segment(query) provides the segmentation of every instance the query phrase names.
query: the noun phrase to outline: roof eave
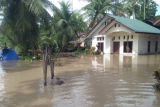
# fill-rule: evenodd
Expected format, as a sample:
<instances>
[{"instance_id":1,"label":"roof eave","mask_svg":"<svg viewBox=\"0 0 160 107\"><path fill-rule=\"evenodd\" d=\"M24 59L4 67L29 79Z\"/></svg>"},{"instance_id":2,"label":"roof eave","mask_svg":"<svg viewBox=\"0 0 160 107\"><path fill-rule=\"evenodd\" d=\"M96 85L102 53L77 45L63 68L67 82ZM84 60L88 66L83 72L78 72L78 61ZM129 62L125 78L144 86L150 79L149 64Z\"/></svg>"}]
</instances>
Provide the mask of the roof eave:
<instances>
[{"instance_id":1,"label":"roof eave","mask_svg":"<svg viewBox=\"0 0 160 107\"><path fill-rule=\"evenodd\" d=\"M160 33L156 33L148 32L141 32L135 31L135 33L140 33L149 34L160 35Z\"/></svg>"}]
</instances>

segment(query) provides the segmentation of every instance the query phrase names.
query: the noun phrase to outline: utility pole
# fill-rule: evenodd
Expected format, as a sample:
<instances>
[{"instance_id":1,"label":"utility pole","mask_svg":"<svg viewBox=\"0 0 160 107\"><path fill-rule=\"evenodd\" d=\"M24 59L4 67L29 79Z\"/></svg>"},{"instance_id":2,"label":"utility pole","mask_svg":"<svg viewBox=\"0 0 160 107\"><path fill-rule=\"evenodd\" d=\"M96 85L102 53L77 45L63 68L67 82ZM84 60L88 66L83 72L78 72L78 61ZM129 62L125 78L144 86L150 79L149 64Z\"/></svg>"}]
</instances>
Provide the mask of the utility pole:
<instances>
[{"instance_id":1,"label":"utility pole","mask_svg":"<svg viewBox=\"0 0 160 107\"><path fill-rule=\"evenodd\" d=\"M146 0L144 0L144 8L143 17L145 21L146 18Z\"/></svg>"}]
</instances>

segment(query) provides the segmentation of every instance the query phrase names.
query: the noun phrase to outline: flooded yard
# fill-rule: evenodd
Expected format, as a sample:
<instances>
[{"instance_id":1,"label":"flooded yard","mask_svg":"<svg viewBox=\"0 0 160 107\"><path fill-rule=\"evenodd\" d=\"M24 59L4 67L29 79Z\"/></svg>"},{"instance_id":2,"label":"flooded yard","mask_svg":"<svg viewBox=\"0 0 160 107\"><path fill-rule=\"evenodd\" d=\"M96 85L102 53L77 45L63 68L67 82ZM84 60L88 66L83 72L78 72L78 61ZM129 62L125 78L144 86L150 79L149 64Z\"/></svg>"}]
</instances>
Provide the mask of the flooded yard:
<instances>
[{"instance_id":1,"label":"flooded yard","mask_svg":"<svg viewBox=\"0 0 160 107\"><path fill-rule=\"evenodd\" d=\"M14 62L16 61L8 62L1 62L0 67L0 107L160 107L160 94L154 91L152 86L155 82L152 75L154 70L160 68L160 55L136 56L107 55L103 56L86 56L67 58L62 58L58 61L61 63L61 66L56 66L56 77L60 77L65 83L62 85L52 85L52 82L50 78L50 72L48 72L48 84L45 88L43 85L43 75L41 62L34 61L32 62L22 61Z\"/></svg>"}]
</instances>

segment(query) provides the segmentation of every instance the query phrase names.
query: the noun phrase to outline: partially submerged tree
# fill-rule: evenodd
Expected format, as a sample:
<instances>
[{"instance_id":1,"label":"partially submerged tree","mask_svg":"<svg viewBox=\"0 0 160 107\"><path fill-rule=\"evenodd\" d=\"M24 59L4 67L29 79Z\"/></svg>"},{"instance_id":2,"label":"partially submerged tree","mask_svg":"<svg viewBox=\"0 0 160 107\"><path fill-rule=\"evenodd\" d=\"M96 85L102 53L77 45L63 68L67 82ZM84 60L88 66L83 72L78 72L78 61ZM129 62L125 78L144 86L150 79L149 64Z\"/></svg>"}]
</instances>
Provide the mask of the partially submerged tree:
<instances>
[{"instance_id":1,"label":"partially submerged tree","mask_svg":"<svg viewBox=\"0 0 160 107\"><path fill-rule=\"evenodd\" d=\"M60 8L55 7L57 6L52 6L53 12L54 13L53 17L50 17L47 13L43 15L40 19L40 36L39 43L42 48L43 54L43 63L44 81L44 85L47 85L47 65L50 65L51 71L51 77L53 80L54 74L54 68L55 62L61 52L65 50L68 47L69 41L76 40L78 37L79 32L83 32L84 31L86 27L84 22L80 16L80 15L71 10L70 4L64 2L60 2Z\"/></svg>"},{"instance_id":2,"label":"partially submerged tree","mask_svg":"<svg viewBox=\"0 0 160 107\"><path fill-rule=\"evenodd\" d=\"M46 37L48 36L42 36L40 39L40 43L39 43L42 50L43 56L43 60L42 64L43 62L43 67L44 81L44 85L47 85L47 66L50 65L51 75L51 79L55 78L54 77L54 70L55 62L60 52L60 51L56 42L54 38L55 37L50 36Z\"/></svg>"}]
</instances>

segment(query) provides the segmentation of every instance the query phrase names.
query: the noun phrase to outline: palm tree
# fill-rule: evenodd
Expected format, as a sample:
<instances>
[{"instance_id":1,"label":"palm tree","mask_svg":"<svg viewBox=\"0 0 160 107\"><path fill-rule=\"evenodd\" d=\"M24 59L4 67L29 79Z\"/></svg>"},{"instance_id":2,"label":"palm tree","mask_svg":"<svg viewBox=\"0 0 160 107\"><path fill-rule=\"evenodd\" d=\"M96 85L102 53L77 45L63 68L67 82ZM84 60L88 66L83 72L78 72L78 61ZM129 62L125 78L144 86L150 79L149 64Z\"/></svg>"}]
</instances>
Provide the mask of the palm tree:
<instances>
[{"instance_id":1,"label":"palm tree","mask_svg":"<svg viewBox=\"0 0 160 107\"><path fill-rule=\"evenodd\" d=\"M6 44L18 50L20 50L21 54L26 55L28 49L33 49L37 48L37 41L39 34L39 27L38 23L39 17L40 17L44 14L47 14L46 7L51 7L52 5L49 1L45 0L1 0L0 3L1 3L0 8L1 9L3 10L4 17L2 21L2 32L10 42Z\"/></svg>"},{"instance_id":2,"label":"palm tree","mask_svg":"<svg viewBox=\"0 0 160 107\"><path fill-rule=\"evenodd\" d=\"M39 42L38 41L45 46L42 48L43 54L43 66L44 78L45 80L44 85L46 85L47 65L50 64L51 66L52 72L54 69L54 60L51 61L51 52L53 53L57 53L56 49L57 49L54 44L56 43L59 50L58 53L62 50L64 50L67 46L69 41L74 40L77 38L79 33L84 31L86 27L86 26L82 18L79 14L72 11L71 12L70 3L60 2L61 8L58 8L46 0L2 0L0 3L1 3L0 8L3 9L4 17L2 24L3 27L2 32L7 38L10 42L12 46L16 46L19 50L21 49L25 56L26 54L28 49L33 48L37 48L37 46ZM52 17L49 15L45 7L49 7L53 9L54 16ZM54 56L57 57L57 55ZM44 38L46 39L41 39ZM53 79L53 74L52 77Z\"/></svg>"},{"instance_id":3,"label":"palm tree","mask_svg":"<svg viewBox=\"0 0 160 107\"><path fill-rule=\"evenodd\" d=\"M151 0L143 0L141 4L142 4L142 8L143 8L141 13L144 13L140 15L141 17L141 19L146 20L146 19L149 20L149 19L153 20L155 17L155 16L157 9L157 3L156 5L155 1Z\"/></svg>"},{"instance_id":4,"label":"palm tree","mask_svg":"<svg viewBox=\"0 0 160 107\"><path fill-rule=\"evenodd\" d=\"M83 20L82 16L81 16L77 13L73 11L72 10L70 5L67 1L67 3L63 2L60 2L60 8L54 7L53 10L54 12L54 16L52 20L52 26L53 30L52 31L56 32L57 43L58 43L60 48L63 50L65 50L67 48L69 41L76 40L78 38L79 34L80 33L85 31L87 26L86 27L86 23Z\"/></svg>"},{"instance_id":5,"label":"palm tree","mask_svg":"<svg viewBox=\"0 0 160 107\"><path fill-rule=\"evenodd\" d=\"M56 7L57 6L52 6L53 12L54 13L53 17L50 17L47 13L42 15L40 19L40 39L39 41L43 51L43 63L44 81L44 85L47 85L46 79L47 75L47 65L49 64L51 68L51 77L53 80L54 74L54 65L57 58L60 52L66 50L64 49L68 48L69 41L77 39L79 32L83 32L84 31L86 26L81 16L73 11L71 11L70 3L60 2L60 8ZM52 51L52 56L51 54Z\"/></svg>"},{"instance_id":6,"label":"palm tree","mask_svg":"<svg viewBox=\"0 0 160 107\"><path fill-rule=\"evenodd\" d=\"M83 10L84 10L86 14L89 19L89 28L91 28L105 16L106 12L110 10L111 8L111 0L86 0L90 3L84 7Z\"/></svg>"},{"instance_id":7,"label":"palm tree","mask_svg":"<svg viewBox=\"0 0 160 107\"><path fill-rule=\"evenodd\" d=\"M23 55L27 55L28 48L29 49L33 49L37 48L39 35L39 23L41 18L38 17L42 17L45 15L49 16L48 15L46 8L47 7L49 7L54 6L51 3L46 0L1 0L0 3L0 9L2 9L4 14L4 18L2 22L2 32L5 36L9 40L11 44L10 46L14 47L22 52ZM46 75L47 69L44 68L46 68L48 63L45 63L49 60L50 62L52 74L52 79L54 75L53 72L53 65L49 57L47 57L51 55L51 48L46 45L45 44L45 48L43 50L43 68L44 76L46 79ZM48 20L46 17L45 19L48 21ZM44 84L46 82L45 80Z\"/></svg>"},{"instance_id":8,"label":"palm tree","mask_svg":"<svg viewBox=\"0 0 160 107\"><path fill-rule=\"evenodd\" d=\"M43 63L42 61L43 65L44 81L44 85L47 85L47 66L50 65L51 73L51 79L55 78L54 77L54 70L55 62L60 52L60 51L56 42L53 36L51 36L49 37L44 35L44 37L43 35L40 39L40 43L39 41L43 54Z\"/></svg>"},{"instance_id":9,"label":"palm tree","mask_svg":"<svg viewBox=\"0 0 160 107\"><path fill-rule=\"evenodd\" d=\"M124 5L123 3L124 7L124 13L125 13L129 16L131 16L132 14L133 18L136 18L142 20L149 19L153 19L155 16L156 11L157 7L157 4L152 0L124 0Z\"/></svg>"}]
</instances>

